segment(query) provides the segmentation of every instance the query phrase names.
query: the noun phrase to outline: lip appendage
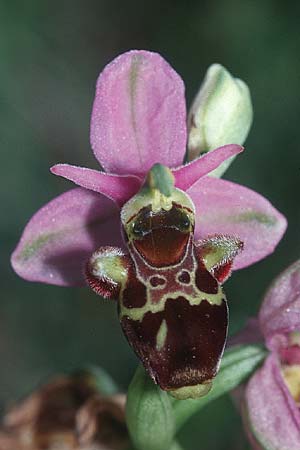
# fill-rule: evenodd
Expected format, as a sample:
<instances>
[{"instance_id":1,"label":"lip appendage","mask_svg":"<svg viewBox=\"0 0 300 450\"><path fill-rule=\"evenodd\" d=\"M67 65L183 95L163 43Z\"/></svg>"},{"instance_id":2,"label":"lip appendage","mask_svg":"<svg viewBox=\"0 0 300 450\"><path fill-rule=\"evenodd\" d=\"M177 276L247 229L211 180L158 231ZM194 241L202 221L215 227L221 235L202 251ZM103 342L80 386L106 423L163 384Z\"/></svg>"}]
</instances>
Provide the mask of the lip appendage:
<instances>
[{"instance_id":1,"label":"lip appendage","mask_svg":"<svg viewBox=\"0 0 300 450\"><path fill-rule=\"evenodd\" d=\"M226 298L221 285L230 275L234 257L242 248L242 242L237 238L223 235L213 236L198 242L194 242L195 208L188 195L174 186L174 177L168 168L156 163L148 174L142 189L123 206L121 213L121 220L128 251L126 255L120 249L109 247L101 247L91 257L86 270L88 283L95 292L103 297L118 300L119 317L124 334L153 380L162 388L178 399L195 398L203 396L210 390L213 379L217 374L226 341L228 322L228 311Z\"/></svg>"}]
</instances>

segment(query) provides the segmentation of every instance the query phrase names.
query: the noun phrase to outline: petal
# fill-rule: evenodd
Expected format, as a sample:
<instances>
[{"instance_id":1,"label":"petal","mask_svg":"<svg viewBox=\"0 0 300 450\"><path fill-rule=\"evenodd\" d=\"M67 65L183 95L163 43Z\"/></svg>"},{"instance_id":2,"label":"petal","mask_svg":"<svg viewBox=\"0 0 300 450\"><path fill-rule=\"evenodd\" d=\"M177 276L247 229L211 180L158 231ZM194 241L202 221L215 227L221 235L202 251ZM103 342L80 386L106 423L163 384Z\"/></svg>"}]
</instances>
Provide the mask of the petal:
<instances>
[{"instance_id":1,"label":"petal","mask_svg":"<svg viewBox=\"0 0 300 450\"><path fill-rule=\"evenodd\" d=\"M221 285L228 279L231 274L234 259L243 248L243 243L235 237L223 235L215 235L196 243L196 255L199 255L200 259L204 264L205 267Z\"/></svg>"},{"instance_id":2,"label":"petal","mask_svg":"<svg viewBox=\"0 0 300 450\"><path fill-rule=\"evenodd\" d=\"M262 366L254 375L251 379L246 389L246 393L247 421L255 440L268 450L298 450L300 447L300 413L284 382L277 362L274 356L270 355Z\"/></svg>"},{"instance_id":3,"label":"petal","mask_svg":"<svg viewBox=\"0 0 300 450\"><path fill-rule=\"evenodd\" d=\"M84 263L94 250L104 244L122 246L120 230L119 210L112 201L98 194L79 188L75 188L54 199L43 207L31 218L24 231L20 241L12 256L12 265L17 274L26 280L43 282L58 285L85 285L83 270Z\"/></svg>"},{"instance_id":4,"label":"petal","mask_svg":"<svg viewBox=\"0 0 300 450\"><path fill-rule=\"evenodd\" d=\"M229 144L231 145L226 145L209 152L202 156L185 165L175 169L172 171L175 177L175 183L177 187L183 190L187 190L196 182L202 177L206 175L210 172L215 169L223 162L229 158L243 151L244 149L243 147L235 144Z\"/></svg>"},{"instance_id":5,"label":"petal","mask_svg":"<svg viewBox=\"0 0 300 450\"><path fill-rule=\"evenodd\" d=\"M110 63L100 75L98 80L91 121L91 143L95 156L106 171L119 174L145 174L157 162L173 167L182 163L185 151L186 141L186 114L183 82L179 76L159 54L135 50L123 54Z\"/></svg>"},{"instance_id":6,"label":"petal","mask_svg":"<svg viewBox=\"0 0 300 450\"><path fill-rule=\"evenodd\" d=\"M269 347L274 349L284 344L278 335L286 335L293 331L300 331L300 260L298 260L277 277L267 292L262 305L259 316L260 325L266 339Z\"/></svg>"},{"instance_id":7,"label":"petal","mask_svg":"<svg viewBox=\"0 0 300 450\"><path fill-rule=\"evenodd\" d=\"M196 222L195 239L204 238L209 235L220 234L224 234L238 237L244 244L244 249L236 258L234 262L233 269L239 269L254 263L272 253L274 249L280 240L286 228L286 219L271 205L269 201L257 193L243 186L224 180L208 177L204 177L195 184L187 192L195 203L196 211Z\"/></svg>"},{"instance_id":8,"label":"petal","mask_svg":"<svg viewBox=\"0 0 300 450\"><path fill-rule=\"evenodd\" d=\"M121 206L133 196L139 190L141 183L140 179L134 176L116 175L103 173L96 170L74 166L67 164L57 164L50 169L53 174L63 177L75 183L80 186L102 194L114 201L120 206Z\"/></svg>"}]
</instances>

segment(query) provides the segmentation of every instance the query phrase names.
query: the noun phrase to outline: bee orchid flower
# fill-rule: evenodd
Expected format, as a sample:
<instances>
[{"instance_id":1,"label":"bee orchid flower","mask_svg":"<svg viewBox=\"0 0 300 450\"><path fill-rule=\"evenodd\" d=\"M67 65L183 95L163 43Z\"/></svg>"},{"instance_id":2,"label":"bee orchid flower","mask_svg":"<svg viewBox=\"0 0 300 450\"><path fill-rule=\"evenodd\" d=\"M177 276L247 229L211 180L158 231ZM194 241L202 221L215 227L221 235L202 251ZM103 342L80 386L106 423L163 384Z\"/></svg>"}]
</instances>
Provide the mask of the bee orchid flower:
<instances>
[{"instance_id":1,"label":"bee orchid flower","mask_svg":"<svg viewBox=\"0 0 300 450\"><path fill-rule=\"evenodd\" d=\"M243 186L208 176L218 165L244 150L240 145L224 145L182 166L187 144L186 112L183 80L160 55L144 51L131 51L118 57L105 68L98 80L91 121L91 144L95 155L104 170L100 171L66 164L58 164L51 168L52 173L72 181L79 186L53 200L36 213L28 224L12 257L12 263L16 272L26 279L61 285L80 285L85 283L84 269L87 259L86 273L87 281L94 291L104 297L118 300L119 317L124 333L150 375L161 388L169 391L177 398L198 397L207 393L218 370L227 335L228 316L226 299L221 286L233 269L242 268L259 260L273 251L286 227L286 220L265 198Z\"/></svg>"},{"instance_id":2,"label":"bee orchid flower","mask_svg":"<svg viewBox=\"0 0 300 450\"><path fill-rule=\"evenodd\" d=\"M225 234L238 237L244 244L244 250L235 260L233 269L239 269L254 263L270 254L280 240L286 228L286 220L265 198L248 188L225 180L213 179L207 175L224 161L242 151L242 147L238 145L227 145L210 152L186 165L182 165L186 150L187 138L186 111L183 80L159 54L146 51L130 51L119 56L105 67L98 80L91 120L91 144L96 158L102 167L99 171L66 164L57 164L50 170L55 174L71 180L80 187L70 190L55 198L39 210L28 223L12 256L12 264L15 271L26 280L66 286L85 285L85 279L82 267L93 251L102 245L124 246L120 230L120 207L139 190L148 171L156 163L160 163L172 169L176 187L187 192L196 207L195 238L199 239L216 234Z\"/></svg>"}]
</instances>

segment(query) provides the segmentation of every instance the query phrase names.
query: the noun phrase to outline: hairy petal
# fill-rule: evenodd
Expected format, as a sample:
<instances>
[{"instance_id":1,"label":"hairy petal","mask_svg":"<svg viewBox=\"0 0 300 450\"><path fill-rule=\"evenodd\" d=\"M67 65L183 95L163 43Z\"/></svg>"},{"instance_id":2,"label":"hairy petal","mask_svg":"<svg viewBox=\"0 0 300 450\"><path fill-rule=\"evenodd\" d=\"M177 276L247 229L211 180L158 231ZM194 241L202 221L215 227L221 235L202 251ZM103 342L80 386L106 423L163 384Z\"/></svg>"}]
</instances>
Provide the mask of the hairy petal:
<instances>
[{"instance_id":1,"label":"hairy petal","mask_svg":"<svg viewBox=\"0 0 300 450\"><path fill-rule=\"evenodd\" d=\"M287 335L293 331L300 331L300 259L290 266L281 274L275 279L267 292L262 305L259 316L260 326L269 347L273 349L284 346Z\"/></svg>"},{"instance_id":2,"label":"hairy petal","mask_svg":"<svg viewBox=\"0 0 300 450\"><path fill-rule=\"evenodd\" d=\"M106 171L119 174L139 174L143 175L156 163L161 163L173 167L182 163L185 151L186 141L186 112L183 82L179 76L159 54L143 51L134 50L123 54L111 62L100 75L98 80L91 121L91 143L95 156Z\"/></svg>"},{"instance_id":3,"label":"hairy petal","mask_svg":"<svg viewBox=\"0 0 300 450\"><path fill-rule=\"evenodd\" d=\"M249 431L258 443L262 445L262 448L269 450L298 450L300 445L300 412L288 390L281 375L279 365L274 356L270 355L265 362L263 366L253 375L248 384L246 390L246 421L249 427Z\"/></svg>"},{"instance_id":4,"label":"hairy petal","mask_svg":"<svg viewBox=\"0 0 300 450\"><path fill-rule=\"evenodd\" d=\"M85 285L85 280L83 275L85 262L97 247L106 244L122 246L122 241L119 225L119 210L112 201L103 196L81 188L75 188L57 197L44 206L31 218L24 231L20 241L12 256L12 265L17 274L26 280L43 282L51 284L68 286L77 285Z\"/></svg>"},{"instance_id":5,"label":"hairy petal","mask_svg":"<svg viewBox=\"0 0 300 450\"><path fill-rule=\"evenodd\" d=\"M244 149L241 145L230 144L218 148L203 155L189 163L183 166L177 168L172 171L175 177L175 183L177 187L183 190L187 190L202 177L208 174L213 170L217 168L220 164L229 158L243 151Z\"/></svg>"},{"instance_id":6,"label":"hairy petal","mask_svg":"<svg viewBox=\"0 0 300 450\"><path fill-rule=\"evenodd\" d=\"M106 173L91 169L79 167L67 164L57 164L50 169L53 174L63 177L73 182L82 187L102 194L114 201L120 206L121 206L133 196L139 189L141 184L141 180L134 176L107 174Z\"/></svg>"},{"instance_id":7,"label":"hairy petal","mask_svg":"<svg viewBox=\"0 0 300 450\"><path fill-rule=\"evenodd\" d=\"M276 246L280 240L286 228L287 222L283 215L274 208L269 201L257 193L243 186L224 180L208 177L204 177L191 187L187 192L195 203L196 211L196 222L195 239L205 238L209 235L221 234L225 234L237 237L244 243L244 249L236 258L234 262L233 269L240 269L256 262L273 252Z\"/></svg>"}]
</instances>

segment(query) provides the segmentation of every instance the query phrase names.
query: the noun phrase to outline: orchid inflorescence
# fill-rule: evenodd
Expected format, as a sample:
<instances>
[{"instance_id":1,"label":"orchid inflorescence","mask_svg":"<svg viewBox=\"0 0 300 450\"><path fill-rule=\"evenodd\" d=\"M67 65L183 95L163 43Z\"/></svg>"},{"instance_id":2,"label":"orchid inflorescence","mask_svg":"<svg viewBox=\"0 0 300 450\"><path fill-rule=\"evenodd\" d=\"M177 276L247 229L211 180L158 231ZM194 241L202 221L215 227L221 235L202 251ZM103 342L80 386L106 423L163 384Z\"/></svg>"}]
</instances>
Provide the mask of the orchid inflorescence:
<instances>
[{"instance_id":1,"label":"orchid inflorescence","mask_svg":"<svg viewBox=\"0 0 300 450\"><path fill-rule=\"evenodd\" d=\"M91 146L102 170L89 169L67 164L56 164L50 171L75 183L78 187L65 192L40 209L30 220L12 257L13 268L22 277L28 280L64 286L88 285L102 297L117 300L120 323L126 337L155 385L140 368L129 390L127 416L129 431L136 448L159 450L158 444L144 443L145 437L139 414L145 392L149 392L159 400L144 404L164 405L163 410L154 412L164 426L160 436L161 448L172 447L176 426L176 411L188 411L191 397L201 407L206 401L234 387L250 374L265 357L265 349L233 347L231 357L221 361L227 337L228 307L222 285L233 271L249 266L272 253L286 229L286 219L261 195L246 187L219 178L236 155L240 154L252 120L252 108L248 87L240 80L234 79L222 66L212 65L186 119L183 80L159 54L144 51L130 51L118 57L105 67L98 80L91 121ZM260 313L260 326L271 354L253 376L245 389L242 411L246 411L245 422L250 423L252 442L260 448L296 450L300 448L300 368L299 265L295 265L269 292ZM294 427L288 444L277 445L272 436L279 421L287 434ZM222 375L232 365L232 385L222 383ZM277 392L273 420L265 420L273 408L266 406ZM237 369L238 355L248 356L248 367ZM287 403L291 406L294 415L279 416ZM294 301L287 315L287 304ZM176 398L171 406L169 394Z\"/></svg>"}]
</instances>

